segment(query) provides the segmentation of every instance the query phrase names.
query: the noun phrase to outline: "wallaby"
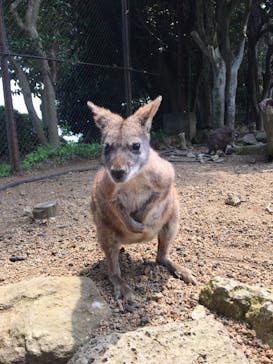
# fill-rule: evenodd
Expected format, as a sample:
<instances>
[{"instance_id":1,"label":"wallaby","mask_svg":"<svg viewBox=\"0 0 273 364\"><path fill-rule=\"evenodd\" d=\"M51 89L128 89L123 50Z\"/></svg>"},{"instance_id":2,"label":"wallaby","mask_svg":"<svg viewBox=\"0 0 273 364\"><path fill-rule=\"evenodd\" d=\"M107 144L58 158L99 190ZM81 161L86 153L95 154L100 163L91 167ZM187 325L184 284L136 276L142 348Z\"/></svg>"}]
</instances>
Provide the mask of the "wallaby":
<instances>
[{"instance_id":1,"label":"wallaby","mask_svg":"<svg viewBox=\"0 0 273 364\"><path fill-rule=\"evenodd\" d=\"M97 239L105 254L108 266L109 278L113 285L116 299L123 297L125 301L132 302L134 295L125 280L121 278L121 273L118 259L121 246L125 244L149 241L158 235L158 248L156 261L165 266L176 276L188 283L196 283L194 276L189 270L173 263L168 257L168 249L176 234L178 225L178 199L174 184L175 173L172 165L167 161L161 158L150 146L150 132L152 120L160 105L162 99L160 95L153 101L141 107L132 115L125 119L118 115L89 101L88 105L92 112L95 123L101 129L103 150L102 155L102 162L103 166L97 173L93 183L91 197L91 207L97 232Z\"/></svg>"},{"instance_id":2,"label":"wallaby","mask_svg":"<svg viewBox=\"0 0 273 364\"><path fill-rule=\"evenodd\" d=\"M237 130L234 130L228 127L222 127L224 128L219 128L212 131L208 134L207 141L208 149L209 147L208 153L211 154L212 152L216 153L218 149L219 150L223 151L225 154L226 150L228 144L229 145L233 146L235 138L236 140L240 134Z\"/></svg>"}]
</instances>

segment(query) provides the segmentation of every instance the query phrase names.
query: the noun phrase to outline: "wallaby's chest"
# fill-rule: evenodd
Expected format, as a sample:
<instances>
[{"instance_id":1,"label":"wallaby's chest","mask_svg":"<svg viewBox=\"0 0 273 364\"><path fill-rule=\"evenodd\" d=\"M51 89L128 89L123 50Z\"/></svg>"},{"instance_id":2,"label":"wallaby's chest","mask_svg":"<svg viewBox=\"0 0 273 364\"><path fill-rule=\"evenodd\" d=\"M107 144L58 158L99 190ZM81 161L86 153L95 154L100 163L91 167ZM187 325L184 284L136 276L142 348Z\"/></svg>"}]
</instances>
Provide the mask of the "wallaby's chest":
<instances>
[{"instance_id":1,"label":"wallaby's chest","mask_svg":"<svg viewBox=\"0 0 273 364\"><path fill-rule=\"evenodd\" d=\"M127 185L122 186L122 188L119 188L116 192L115 196L115 200L121 204L126 208L129 213L137 210L141 208L152 195L153 191L152 187L148 184L139 182L140 183L134 183L127 186Z\"/></svg>"}]
</instances>

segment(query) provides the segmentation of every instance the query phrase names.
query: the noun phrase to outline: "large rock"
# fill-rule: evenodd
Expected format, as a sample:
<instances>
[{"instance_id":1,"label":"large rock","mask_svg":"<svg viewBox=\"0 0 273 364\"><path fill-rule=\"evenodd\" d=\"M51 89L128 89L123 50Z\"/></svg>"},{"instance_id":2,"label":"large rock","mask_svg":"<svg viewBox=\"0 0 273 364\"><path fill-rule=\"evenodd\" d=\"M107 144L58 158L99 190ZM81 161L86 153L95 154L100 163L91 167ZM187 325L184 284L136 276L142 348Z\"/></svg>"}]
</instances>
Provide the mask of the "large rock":
<instances>
[{"instance_id":1,"label":"large rock","mask_svg":"<svg viewBox=\"0 0 273 364\"><path fill-rule=\"evenodd\" d=\"M268 289L250 286L228 278L216 277L209 282L201 291L200 296L200 302L207 307L218 312L219 313L237 320L244 320L252 325L252 326L256 331L258 336L273 347L273 292Z\"/></svg>"},{"instance_id":2,"label":"large rock","mask_svg":"<svg viewBox=\"0 0 273 364\"><path fill-rule=\"evenodd\" d=\"M257 144L257 140L254 134L250 133L247 134L245 134L242 138L241 136L240 141L241 142L245 145L255 145Z\"/></svg>"},{"instance_id":3,"label":"large rock","mask_svg":"<svg viewBox=\"0 0 273 364\"><path fill-rule=\"evenodd\" d=\"M0 364L7 364L16 363L51 364L66 363L80 345L85 342L93 328L104 318L110 314L110 310L105 302L101 297L94 283L89 278L81 277L40 277L18 283L0 287Z\"/></svg>"},{"instance_id":4,"label":"large rock","mask_svg":"<svg viewBox=\"0 0 273 364\"><path fill-rule=\"evenodd\" d=\"M267 137L265 132L263 131L258 131L255 136L258 143L259 142L266 143L267 141Z\"/></svg>"},{"instance_id":5,"label":"large rock","mask_svg":"<svg viewBox=\"0 0 273 364\"><path fill-rule=\"evenodd\" d=\"M233 149L235 154L244 155L258 155L265 156L266 154L266 144L262 143L258 143L254 145L235 145Z\"/></svg>"},{"instance_id":6,"label":"large rock","mask_svg":"<svg viewBox=\"0 0 273 364\"><path fill-rule=\"evenodd\" d=\"M113 363L140 364L156 364L160 363L169 364L184 364L195 363L218 364L228 364L232 363L241 364L247 364L251 363L244 355L233 346L229 337L223 325L214 319L212 315L205 315L204 307L200 306L193 314L194 319L179 323L166 324L161 326L141 328L135 331L124 333L113 333L108 335L97 337L91 340L79 350L67 364L92 364Z\"/></svg>"}]
</instances>

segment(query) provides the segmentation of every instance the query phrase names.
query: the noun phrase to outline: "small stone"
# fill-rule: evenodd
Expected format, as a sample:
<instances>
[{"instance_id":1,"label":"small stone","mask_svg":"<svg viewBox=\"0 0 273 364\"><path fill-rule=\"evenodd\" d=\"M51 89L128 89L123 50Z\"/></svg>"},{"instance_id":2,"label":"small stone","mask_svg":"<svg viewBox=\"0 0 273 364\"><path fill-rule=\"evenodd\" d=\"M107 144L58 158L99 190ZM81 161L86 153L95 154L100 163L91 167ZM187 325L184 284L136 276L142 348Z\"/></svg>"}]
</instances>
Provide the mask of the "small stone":
<instances>
[{"instance_id":1,"label":"small stone","mask_svg":"<svg viewBox=\"0 0 273 364\"><path fill-rule=\"evenodd\" d=\"M199 320L206 317L207 316L206 312L205 307L201 305L197 305L193 311L191 315L192 319L195 320Z\"/></svg>"},{"instance_id":2,"label":"small stone","mask_svg":"<svg viewBox=\"0 0 273 364\"><path fill-rule=\"evenodd\" d=\"M195 158L196 157L194 153L190 152L186 154L186 157L191 158Z\"/></svg>"},{"instance_id":3,"label":"small stone","mask_svg":"<svg viewBox=\"0 0 273 364\"><path fill-rule=\"evenodd\" d=\"M68 242L67 248L72 249L70 248L75 248L76 246L76 244L71 242L69 244Z\"/></svg>"},{"instance_id":4,"label":"small stone","mask_svg":"<svg viewBox=\"0 0 273 364\"><path fill-rule=\"evenodd\" d=\"M265 209L268 213L273 214L273 209L271 207L271 203L269 203Z\"/></svg>"},{"instance_id":5,"label":"small stone","mask_svg":"<svg viewBox=\"0 0 273 364\"><path fill-rule=\"evenodd\" d=\"M23 213L22 216L30 217L31 218L33 217L32 208L29 206L28 206L23 209Z\"/></svg>"},{"instance_id":6,"label":"small stone","mask_svg":"<svg viewBox=\"0 0 273 364\"><path fill-rule=\"evenodd\" d=\"M233 278L233 273L231 272L227 272L226 276L229 278Z\"/></svg>"},{"instance_id":7,"label":"small stone","mask_svg":"<svg viewBox=\"0 0 273 364\"><path fill-rule=\"evenodd\" d=\"M270 360L268 357L263 356L262 358L261 356L261 363L266 364L272 364L271 358Z\"/></svg>"},{"instance_id":8,"label":"small stone","mask_svg":"<svg viewBox=\"0 0 273 364\"><path fill-rule=\"evenodd\" d=\"M160 292L156 293L152 296L152 298L153 300L157 302L158 301L164 297L162 293Z\"/></svg>"},{"instance_id":9,"label":"small stone","mask_svg":"<svg viewBox=\"0 0 273 364\"><path fill-rule=\"evenodd\" d=\"M241 204L242 201L241 196L235 193L229 193L227 196L226 201L225 199L225 204L233 206L237 206Z\"/></svg>"},{"instance_id":10,"label":"small stone","mask_svg":"<svg viewBox=\"0 0 273 364\"><path fill-rule=\"evenodd\" d=\"M217 159L215 162L218 163L223 163L225 160L222 158Z\"/></svg>"},{"instance_id":11,"label":"small stone","mask_svg":"<svg viewBox=\"0 0 273 364\"><path fill-rule=\"evenodd\" d=\"M24 261L26 258L22 256L11 256L9 259L11 262Z\"/></svg>"}]
</instances>

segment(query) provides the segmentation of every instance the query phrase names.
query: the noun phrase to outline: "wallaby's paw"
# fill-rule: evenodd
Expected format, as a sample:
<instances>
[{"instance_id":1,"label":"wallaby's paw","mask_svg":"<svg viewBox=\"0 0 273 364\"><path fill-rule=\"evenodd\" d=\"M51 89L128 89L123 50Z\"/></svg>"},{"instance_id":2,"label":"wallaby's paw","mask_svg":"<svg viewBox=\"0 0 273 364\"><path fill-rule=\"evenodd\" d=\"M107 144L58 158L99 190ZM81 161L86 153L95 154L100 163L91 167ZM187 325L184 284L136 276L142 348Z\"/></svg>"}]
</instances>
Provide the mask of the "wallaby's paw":
<instances>
[{"instance_id":1,"label":"wallaby's paw","mask_svg":"<svg viewBox=\"0 0 273 364\"><path fill-rule=\"evenodd\" d=\"M186 283L190 283L194 285L197 285L197 281L193 272L192 272L188 269L182 266L178 265L174 263L165 256L160 256L162 257L157 257L157 263L158 263L164 266L176 277L182 280Z\"/></svg>"},{"instance_id":2,"label":"wallaby's paw","mask_svg":"<svg viewBox=\"0 0 273 364\"><path fill-rule=\"evenodd\" d=\"M142 233L144 230L144 224L135 220L132 218L131 217L132 222L131 231L135 233Z\"/></svg>"},{"instance_id":3,"label":"wallaby's paw","mask_svg":"<svg viewBox=\"0 0 273 364\"><path fill-rule=\"evenodd\" d=\"M144 213L142 209L138 211L137 211L130 215L132 219L134 219L136 221L141 223L143 221Z\"/></svg>"},{"instance_id":4,"label":"wallaby's paw","mask_svg":"<svg viewBox=\"0 0 273 364\"><path fill-rule=\"evenodd\" d=\"M192 272L188 269L187 268L178 266L173 272L174 276L178 278L183 280L185 283L190 284L196 285L197 284L197 280L195 277L194 273Z\"/></svg>"},{"instance_id":5,"label":"wallaby's paw","mask_svg":"<svg viewBox=\"0 0 273 364\"><path fill-rule=\"evenodd\" d=\"M134 296L133 292L126 282L121 279L119 280L121 281L115 284L114 285L114 289L115 299L118 300L122 298L126 303L131 304L134 302Z\"/></svg>"}]
</instances>

